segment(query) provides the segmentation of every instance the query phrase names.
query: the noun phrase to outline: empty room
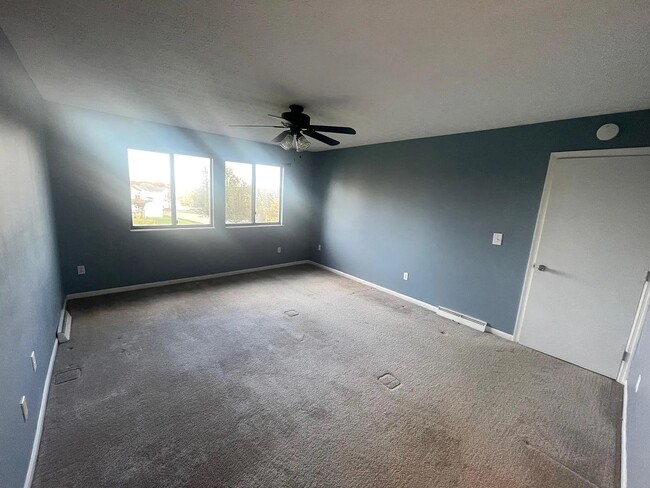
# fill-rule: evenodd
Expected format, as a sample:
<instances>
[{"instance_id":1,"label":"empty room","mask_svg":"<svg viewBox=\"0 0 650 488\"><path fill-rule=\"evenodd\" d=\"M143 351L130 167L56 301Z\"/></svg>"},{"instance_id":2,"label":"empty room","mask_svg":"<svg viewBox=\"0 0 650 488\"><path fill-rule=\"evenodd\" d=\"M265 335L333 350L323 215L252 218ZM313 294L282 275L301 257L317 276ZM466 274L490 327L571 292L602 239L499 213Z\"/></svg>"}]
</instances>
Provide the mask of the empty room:
<instances>
[{"instance_id":1,"label":"empty room","mask_svg":"<svg viewBox=\"0 0 650 488\"><path fill-rule=\"evenodd\" d=\"M0 488L286 488L649 488L650 481L650 0L407 0L85 1L0 0Z\"/></svg>"}]
</instances>

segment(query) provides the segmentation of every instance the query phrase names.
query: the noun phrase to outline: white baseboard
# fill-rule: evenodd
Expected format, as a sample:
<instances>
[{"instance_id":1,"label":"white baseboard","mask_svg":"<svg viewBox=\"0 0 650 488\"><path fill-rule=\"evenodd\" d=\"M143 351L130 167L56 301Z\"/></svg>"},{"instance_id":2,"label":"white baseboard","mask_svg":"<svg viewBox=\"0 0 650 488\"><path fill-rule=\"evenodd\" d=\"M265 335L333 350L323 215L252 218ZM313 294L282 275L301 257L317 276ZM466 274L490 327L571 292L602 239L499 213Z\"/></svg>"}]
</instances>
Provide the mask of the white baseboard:
<instances>
[{"instance_id":1,"label":"white baseboard","mask_svg":"<svg viewBox=\"0 0 650 488\"><path fill-rule=\"evenodd\" d=\"M496 336L504 339L510 341L514 341L514 336L511 334L506 333L500 330L493 328L488 325L486 328L486 332L490 333Z\"/></svg>"},{"instance_id":2,"label":"white baseboard","mask_svg":"<svg viewBox=\"0 0 650 488\"><path fill-rule=\"evenodd\" d=\"M621 488L627 488L627 432L626 434L627 426L628 393L628 383L626 379L623 383L624 390L621 435Z\"/></svg>"},{"instance_id":3,"label":"white baseboard","mask_svg":"<svg viewBox=\"0 0 650 488\"><path fill-rule=\"evenodd\" d=\"M24 484L24 488L30 488L32 483L37 461L43 429L46 408L48 397L58 345L58 340L55 338L45 380L38 419L29 465Z\"/></svg>"},{"instance_id":4,"label":"white baseboard","mask_svg":"<svg viewBox=\"0 0 650 488\"><path fill-rule=\"evenodd\" d=\"M373 283L333 268L312 261L309 263L333 273L363 284L397 297L414 304L437 313L438 311L438 307L419 300Z\"/></svg>"},{"instance_id":5,"label":"white baseboard","mask_svg":"<svg viewBox=\"0 0 650 488\"><path fill-rule=\"evenodd\" d=\"M309 261L310 264L336 274L366 285L404 300L431 311L438 313L438 307L428 303L400 293L373 283L333 268L321 264L313 261ZM490 333L498 337L511 341L513 341L513 337L512 335L493 328L488 325L485 330L485 332Z\"/></svg>"},{"instance_id":6,"label":"white baseboard","mask_svg":"<svg viewBox=\"0 0 650 488\"><path fill-rule=\"evenodd\" d=\"M169 280L132 285L105 289L85 292L75 293L67 295L66 300L71 299L83 298L132 291L165 286L185 283L212 279L236 275L256 272L311 263L307 260L296 261L271 265L219 273Z\"/></svg>"}]
</instances>

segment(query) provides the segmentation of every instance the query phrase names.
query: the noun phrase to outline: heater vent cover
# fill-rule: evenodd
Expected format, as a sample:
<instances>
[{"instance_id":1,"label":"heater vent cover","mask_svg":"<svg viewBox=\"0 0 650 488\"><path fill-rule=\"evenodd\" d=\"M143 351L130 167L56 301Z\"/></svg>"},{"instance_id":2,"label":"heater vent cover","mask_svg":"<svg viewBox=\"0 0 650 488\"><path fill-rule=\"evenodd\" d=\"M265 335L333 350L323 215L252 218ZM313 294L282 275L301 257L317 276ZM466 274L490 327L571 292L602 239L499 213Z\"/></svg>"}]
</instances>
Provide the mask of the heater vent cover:
<instances>
[{"instance_id":1,"label":"heater vent cover","mask_svg":"<svg viewBox=\"0 0 650 488\"><path fill-rule=\"evenodd\" d=\"M57 338L59 343L63 343L69 341L71 336L71 324L72 318L70 313L66 310L64 315L64 319L60 328L57 332Z\"/></svg>"},{"instance_id":2,"label":"heater vent cover","mask_svg":"<svg viewBox=\"0 0 650 488\"><path fill-rule=\"evenodd\" d=\"M468 326L478 331L485 332L487 326L487 322L481 320L461 313L444 307L439 306L436 312L439 315L461 324Z\"/></svg>"}]
</instances>

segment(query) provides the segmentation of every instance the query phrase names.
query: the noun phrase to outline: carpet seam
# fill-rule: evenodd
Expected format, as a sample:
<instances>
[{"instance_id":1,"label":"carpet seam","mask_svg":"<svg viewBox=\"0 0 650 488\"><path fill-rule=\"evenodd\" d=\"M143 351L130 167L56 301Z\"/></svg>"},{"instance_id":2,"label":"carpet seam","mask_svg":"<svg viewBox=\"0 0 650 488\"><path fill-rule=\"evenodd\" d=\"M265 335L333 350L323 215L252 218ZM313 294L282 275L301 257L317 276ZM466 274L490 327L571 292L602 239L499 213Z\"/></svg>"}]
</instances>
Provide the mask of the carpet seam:
<instances>
[{"instance_id":1,"label":"carpet seam","mask_svg":"<svg viewBox=\"0 0 650 488\"><path fill-rule=\"evenodd\" d=\"M557 459L538 448L526 442L526 446L530 449L540 454L563 468L583 481L596 488L602 488L602 487L579 473L574 470Z\"/></svg>"}]
</instances>

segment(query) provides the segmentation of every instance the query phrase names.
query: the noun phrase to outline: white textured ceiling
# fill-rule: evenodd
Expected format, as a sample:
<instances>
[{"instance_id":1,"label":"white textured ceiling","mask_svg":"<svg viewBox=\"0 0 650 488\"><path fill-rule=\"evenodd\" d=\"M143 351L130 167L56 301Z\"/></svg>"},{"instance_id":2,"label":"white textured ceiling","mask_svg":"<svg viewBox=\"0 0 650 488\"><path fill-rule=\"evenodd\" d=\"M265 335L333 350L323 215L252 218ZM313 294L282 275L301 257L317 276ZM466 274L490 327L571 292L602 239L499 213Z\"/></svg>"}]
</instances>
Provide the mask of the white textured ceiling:
<instances>
[{"instance_id":1,"label":"white textured ceiling","mask_svg":"<svg viewBox=\"0 0 650 488\"><path fill-rule=\"evenodd\" d=\"M313 123L354 126L358 136L339 136L343 147L515 125L650 107L650 0L331 0L327 1L231 0L0 0L0 23L45 100L259 141L268 141L279 132L273 129L233 129L228 124L268 124L267 113L281 113L291 103L303 103ZM328 147L314 141L312 148L318 150Z\"/></svg>"}]
</instances>

